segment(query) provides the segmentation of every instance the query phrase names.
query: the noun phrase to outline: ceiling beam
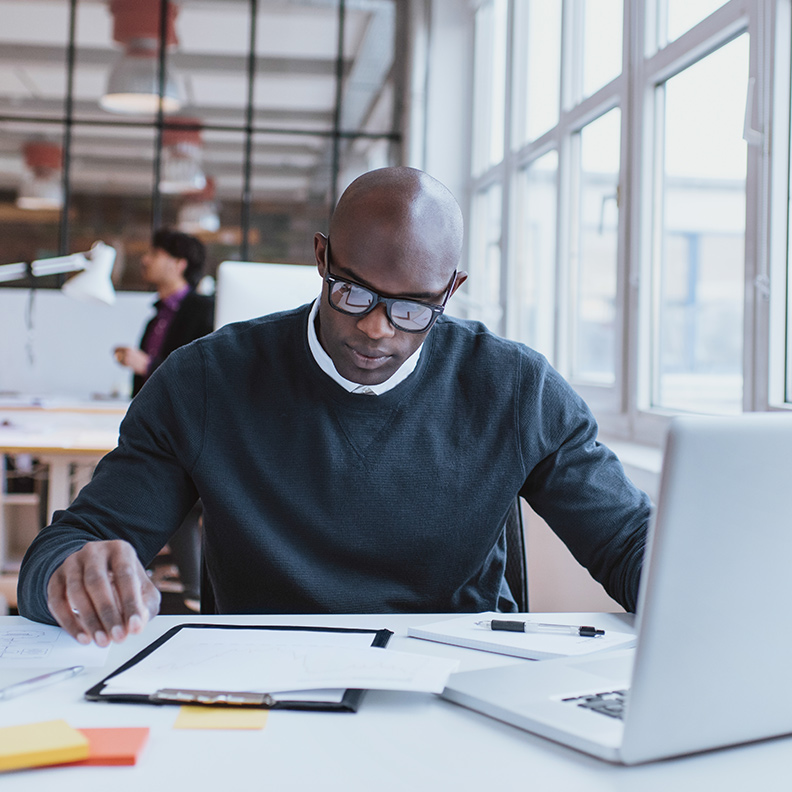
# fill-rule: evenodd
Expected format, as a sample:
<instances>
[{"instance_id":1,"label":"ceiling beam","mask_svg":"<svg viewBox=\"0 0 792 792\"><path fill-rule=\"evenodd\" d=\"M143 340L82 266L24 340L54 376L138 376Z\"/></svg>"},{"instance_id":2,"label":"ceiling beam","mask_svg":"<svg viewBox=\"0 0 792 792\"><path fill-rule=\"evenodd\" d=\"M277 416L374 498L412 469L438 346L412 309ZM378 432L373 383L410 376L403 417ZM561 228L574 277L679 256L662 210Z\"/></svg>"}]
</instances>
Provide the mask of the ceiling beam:
<instances>
[{"instance_id":1,"label":"ceiling beam","mask_svg":"<svg viewBox=\"0 0 792 792\"><path fill-rule=\"evenodd\" d=\"M167 54L168 66L183 73L226 73L246 76L248 64L246 55L233 55L174 51ZM49 65L65 69L67 50L66 46L54 46L4 42L0 52L0 64L17 67ZM269 76L276 75L327 76L331 77L335 75L336 62L334 58L304 58L270 57L258 55L256 59L256 73ZM119 48L78 47L76 54L76 69L87 67L110 69L122 53ZM345 73L349 68L350 64L348 60L345 64Z\"/></svg>"},{"instance_id":2,"label":"ceiling beam","mask_svg":"<svg viewBox=\"0 0 792 792\"><path fill-rule=\"evenodd\" d=\"M328 134L332 131L333 117L332 111L318 110L255 109L254 126L266 127L270 125L282 126L290 131L296 129L321 135L323 131ZM47 115L53 117L53 122L60 121L64 112L64 100L50 99L23 98L5 102L0 108L0 117L19 116L20 122L30 126L41 124L51 125L44 119ZM246 121L244 109L201 105L181 108L180 115L197 115L208 125L238 127L242 132ZM92 122L101 121L118 127L125 126L132 128L139 125L126 123L121 116L105 112L98 105L96 101L76 100L73 105L75 125L79 125L81 119ZM152 128L152 120L146 117L139 117L146 128ZM30 116L41 116L41 121L31 121ZM324 129L314 130L314 126Z\"/></svg>"}]
</instances>

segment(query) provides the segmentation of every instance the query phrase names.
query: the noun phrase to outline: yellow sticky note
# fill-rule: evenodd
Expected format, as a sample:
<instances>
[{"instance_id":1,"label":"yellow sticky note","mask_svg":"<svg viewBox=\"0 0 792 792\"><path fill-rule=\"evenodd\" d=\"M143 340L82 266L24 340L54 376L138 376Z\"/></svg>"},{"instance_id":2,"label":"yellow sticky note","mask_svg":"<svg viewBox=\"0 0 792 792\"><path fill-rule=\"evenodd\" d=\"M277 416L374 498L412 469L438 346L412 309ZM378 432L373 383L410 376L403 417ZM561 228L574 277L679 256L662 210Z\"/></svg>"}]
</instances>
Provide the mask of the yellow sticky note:
<instances>
[{"instance_id":1,"label":"yellow sticky note","mask_svg":"<svg viewBox=\"0 0 792 792\"><path fill-rule=\"evenodd\" d=\"M180 729L261 729L266 725L268 711L264 709L244 708L226 708L195 706L182 706L173 728Z\"/></svg>"},{"instance_id":2,"label":"yellow sticky note","mask_svg":"<svg viewBox=\"0 0 792 792\"><path fill-rule=\"evenodd\" d=\"M62 720L54 720L0 728L0 770L9 770L49 765L85 759L89 754L89 743L85 736Z\"/></svg>"}]
</instances>

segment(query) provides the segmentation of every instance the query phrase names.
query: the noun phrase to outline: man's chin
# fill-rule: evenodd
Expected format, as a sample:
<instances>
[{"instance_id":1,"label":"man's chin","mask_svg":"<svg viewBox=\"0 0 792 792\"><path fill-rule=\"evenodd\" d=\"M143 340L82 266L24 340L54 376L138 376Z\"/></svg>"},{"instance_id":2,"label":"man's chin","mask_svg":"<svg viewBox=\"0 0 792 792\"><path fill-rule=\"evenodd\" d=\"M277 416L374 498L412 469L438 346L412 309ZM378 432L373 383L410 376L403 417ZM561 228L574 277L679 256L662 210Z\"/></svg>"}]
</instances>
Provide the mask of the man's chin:
<instances>
[{"instance_id":1,"label":"man's chin","mask_svg":"<svg viewBox=\"0 0 792 792\"><path fill-rule=\"evenodd\" d=\"M354 365L346 366L344 370L339 370L339 373L346 379L360 385L377 385L383 383L391 377L398 367L393 365L392 360L388 357L388 362L376 367L361 367Z\"/></svg>"}]
</instances>

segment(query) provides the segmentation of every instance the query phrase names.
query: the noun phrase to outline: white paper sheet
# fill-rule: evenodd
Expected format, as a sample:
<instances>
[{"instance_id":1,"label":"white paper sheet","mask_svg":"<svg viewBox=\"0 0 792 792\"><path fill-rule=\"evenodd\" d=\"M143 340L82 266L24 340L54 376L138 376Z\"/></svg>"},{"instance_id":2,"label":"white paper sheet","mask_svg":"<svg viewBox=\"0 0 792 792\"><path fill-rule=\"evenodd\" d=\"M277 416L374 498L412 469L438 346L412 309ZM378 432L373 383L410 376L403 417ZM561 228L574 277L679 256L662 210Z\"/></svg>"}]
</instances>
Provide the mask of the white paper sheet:
<instances>
[{"instance_id":1,"label":"white paper sheet","mask_svg":"<svg viewBox=\"0 0 792 792\"><path fill-rule=\"evenodd\" d=\"M82 665L88 667L100 667L105 664L110 647L101 648L93 644L86 646L79 643L59 627L29 621L21 625L0 627L0 669L25 667L30 669L41 668L55 668Z\"/></svg>"},{"instance_id":2,"label":"white paper sheet","mask_svg":"<svg viewBox=\"0 0 792 792\"><path fill-rule=\"evenodd\" d=\"M272 692L339 688L388 689L441 693L450 674L458 669L458 662L426 656L371 647L372 634L264 630L183 629L130 669L107 681L104 693L150 694L164 688L244 692Z\"/></svg>"},{"instance_id":3,"label":"white paper sheet","mask_svg":"<svg viewBox=\"0 0 792 792\"><path fill-rule=\"evenodd\" d=\"M513 615L491 612L468 615L436 623L408 628L408 636L453 645L530 659L538 660L582 655L605 650L627 648L635 644L635 635L630 632L606 631L605 635L594 638L566 635L536 633L493 631L476 625L476 621L492 619L514 619L527 621L571 624L566 614L543 614Z\"/></svg>"}]
</instances>

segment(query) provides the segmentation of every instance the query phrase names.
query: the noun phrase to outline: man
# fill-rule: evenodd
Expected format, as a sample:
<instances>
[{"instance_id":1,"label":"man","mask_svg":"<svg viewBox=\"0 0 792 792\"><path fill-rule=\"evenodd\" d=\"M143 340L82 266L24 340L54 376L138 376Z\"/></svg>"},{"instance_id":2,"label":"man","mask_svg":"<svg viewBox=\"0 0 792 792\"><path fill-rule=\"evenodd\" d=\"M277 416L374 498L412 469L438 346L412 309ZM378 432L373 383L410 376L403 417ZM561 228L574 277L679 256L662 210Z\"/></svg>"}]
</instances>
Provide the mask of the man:
<instances>
[{"instance_id":1,"label":"man","mask_svg":"<svg viewBox=\"0 0 792 792\"><path fill-rule=\"evenodd\" d=\"M139 348L121 346L115 347L114 354L117 361L134 372L132 396L136 396L144 383L169 354L179 347L212 332L214 319L214 300L210 297L198 294L195 290L204 270L206 255L204 245L195 237L163 227L154 233L151 249L142 257L142 278L156 289L159 299L155 305L157 314L146 326Z\"/></svg>"},{"instance_id":2,"label":"man","mask_svg":"<svg viewBox=\"0 0 792 792\"><path fill-rule=\"evenodd\" d=\"M114 349L116 361L134 371L132 397L136 396L148 378L174 350L212 332L214 320L214 301L212 297L198 294L195 289L204 271L206 256L204 244L196 237L174 230L162 228L155 232L150 250L142 257L142 274L145 281L156 288L159 299L155 304L156 314L146 326L139 348L120 346ZM200 504L196 504L169 542L171 555L179 570L185 604L194 611L199 608L201 551Z\"/></svg>"},{"instance_id":3,"label":"man","mask_svg":"<svg viewBox=\"0 0 792 792\"><path fill-rule=\"evenodd\" d=\"M596 440L597 425L586 406L542 356L517 343L498 338L480 324L441 317L444 306L467 276L456 270L462 249L462 213L448 190L426 174L409 168L388 168L364 174L345 191L332 217L328 237L317 233L313 244L323 292L313 305L227 327L173 354L135 399L122 426L119 447L99 463L93 480L31 545L20 573L19 612L38 620L55 620L82 643L120 641L158 611L158 598L141 567L166 540L198 494L204 503L206 560L218 612L471 612L510 606L504 575L503 519L518 492L527 499L606 589L629 609L635 606L649 507L648 499L628 481L616 457Z\"/></svg>"}]
</instances>

